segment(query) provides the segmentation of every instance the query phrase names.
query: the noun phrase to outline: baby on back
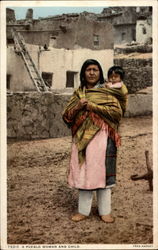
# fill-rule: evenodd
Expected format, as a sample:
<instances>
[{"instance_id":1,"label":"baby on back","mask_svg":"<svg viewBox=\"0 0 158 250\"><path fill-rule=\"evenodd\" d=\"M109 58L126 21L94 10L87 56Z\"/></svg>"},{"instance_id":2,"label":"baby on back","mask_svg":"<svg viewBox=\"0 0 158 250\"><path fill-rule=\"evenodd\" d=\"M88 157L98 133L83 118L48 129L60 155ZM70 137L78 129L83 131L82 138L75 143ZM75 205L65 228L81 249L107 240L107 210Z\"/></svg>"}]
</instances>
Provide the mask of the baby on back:
<instances>
[{"instance_id":1,"label":"baby on back","mask_svg":"<svg viewBox=\"0 0 158 250\"><path fill-rule=\"evenodd\" d=\"M123 84L123 81L125 73L123 69L121 68L123 67L117 66L112 66L108 71L107 75L108 77L108 82L105 83L105 87L110 88L121 88Z\"/></svg>"},{"instance_id":2,"label":"baby on back","mask_svg":"<svg viewBox=\"0 0 158 250\"><path fill-rule=\"evenodd\" d=\"M115 90L116 89L113 94L116 98L118 98L124 114L125 110L126 110L127 102L127 95L128 91L123 81L125 73L122 67L118 66L112 66L108 71L107 75L108 79L109 80L105 82L105 86L107 89L111 89ZM117 90L117 88L119 90L119 94Z\"/></svg>"}]
</instances>

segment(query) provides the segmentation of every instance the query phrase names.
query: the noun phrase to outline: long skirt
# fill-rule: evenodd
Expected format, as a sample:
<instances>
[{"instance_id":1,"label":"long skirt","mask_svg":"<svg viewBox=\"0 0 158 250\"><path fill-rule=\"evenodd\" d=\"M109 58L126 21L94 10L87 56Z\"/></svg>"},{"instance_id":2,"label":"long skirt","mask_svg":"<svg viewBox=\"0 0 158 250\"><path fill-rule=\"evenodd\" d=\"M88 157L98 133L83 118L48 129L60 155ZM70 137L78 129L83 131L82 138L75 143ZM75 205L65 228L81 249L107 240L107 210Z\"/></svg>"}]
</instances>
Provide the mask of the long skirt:
<instances>
[{"instance_id":1,"label":"long skirt","mask_svg":"<svg viewBox=\"0 0 158 250\"><path fill-rule=\"evenodd\" d=\"M72 146L70 162L68 178L68 182L69 186L79 189L86 189L91 190L101 188L111 187L115 185L116 177L116 161L117 149L114 142L108 135L108 126L100 130L93 138L89 143L86 149L86 153L85 162L80 167L78 160L78 152L76 144L73 141Z\"/></svg>"}]
</instances>

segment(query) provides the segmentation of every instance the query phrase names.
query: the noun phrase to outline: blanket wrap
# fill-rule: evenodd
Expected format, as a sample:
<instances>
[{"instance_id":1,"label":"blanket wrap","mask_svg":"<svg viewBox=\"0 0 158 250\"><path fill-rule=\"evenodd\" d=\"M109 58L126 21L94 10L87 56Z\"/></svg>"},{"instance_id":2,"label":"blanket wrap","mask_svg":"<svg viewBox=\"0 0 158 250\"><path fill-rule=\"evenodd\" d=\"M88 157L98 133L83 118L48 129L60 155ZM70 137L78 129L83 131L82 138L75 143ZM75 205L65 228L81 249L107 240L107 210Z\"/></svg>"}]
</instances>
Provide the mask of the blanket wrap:
<instances>
[{"instance_id":1,"label":"blanket wrap","mask_svg":"<svg viewBox=\"0 0 158 250\"><path fill-rule=\"evenodd\" d=\"M87 89L79 87L74 93L71 98L66 107L63 113L63 119L70 129L71 128L73 139L78 149L79 163L81 166L85 159L85 151L88 144L99 130L102 128L105 123L109 125L109 132L112 131L112 135L114 130L116 138L115 137L116 145L119 138L117 138L117 133L119 122L125 109L127 101L126 94L127 96L127 90L124 84L121 89L115 89L99 88ZM70 118L68 115L71 110L73 110L78 103L81 98L86 98L88 101L91 110L88 111L84 109L78 111L78 113Z\"/></svg>"}]
</instances>

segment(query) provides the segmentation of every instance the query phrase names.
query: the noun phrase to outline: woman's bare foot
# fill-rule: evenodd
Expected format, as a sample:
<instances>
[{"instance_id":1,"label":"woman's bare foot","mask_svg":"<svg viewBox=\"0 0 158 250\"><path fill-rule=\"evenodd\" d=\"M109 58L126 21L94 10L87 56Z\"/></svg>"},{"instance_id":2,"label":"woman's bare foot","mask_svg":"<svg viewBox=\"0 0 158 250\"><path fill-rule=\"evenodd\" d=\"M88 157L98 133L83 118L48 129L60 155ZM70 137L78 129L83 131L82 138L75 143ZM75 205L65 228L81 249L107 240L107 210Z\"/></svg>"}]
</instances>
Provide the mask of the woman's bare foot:
<instances>
[{"instance_id":1,"label":"woman's bare foot","mask_svg":"<svg viewBox=\"0 0 158 250\"><path fill-rule=\"evenodd\" d=\"M81 221L89 217L84 215L83 215L79 213L77 215L76 213L73 217L72 215L72 219L71 217L72 221L77 222Z\"/></svg>"},{"instance_id":2,"label":"woman's bare foot","mask_svg":"<svg viewBox=\"0 0 158 250\"><path fill-rule=\"evenodd\" d=\"M114 221L114 219L111 214L107 214L109 215L102 215L101 218L105 223L113 223Z\"/></svg>"}]
</instances>

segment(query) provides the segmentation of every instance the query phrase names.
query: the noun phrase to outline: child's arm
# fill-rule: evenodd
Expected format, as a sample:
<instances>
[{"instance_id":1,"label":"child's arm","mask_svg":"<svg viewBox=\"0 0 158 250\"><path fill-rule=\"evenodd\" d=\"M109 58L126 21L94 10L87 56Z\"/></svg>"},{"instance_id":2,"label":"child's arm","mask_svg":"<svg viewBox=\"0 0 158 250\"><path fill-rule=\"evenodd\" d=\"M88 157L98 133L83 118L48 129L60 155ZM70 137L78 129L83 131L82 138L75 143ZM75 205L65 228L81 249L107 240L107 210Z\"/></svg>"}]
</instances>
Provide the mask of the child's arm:
<instances>
[{"instance_id":1,"label":"child's arm","mask_svg":"<svg viewBox=\"0 0 158 250\"><path fill-rule=\"evenodd\" d=\"M106 85L107 88L121 88L123 84L123 82L111 83L113 82L107 82Z\"/></svg>"},{"instance_id":2,"label":"child's arm","mask_svg":"<svg viewBox=\"0 0 158 250\"><path fill-rule=\"evenodd\" d=\"M112 84L112 88L121 88L123 84L123 82L119 82Z\"/></svg>"}]
</instances>

